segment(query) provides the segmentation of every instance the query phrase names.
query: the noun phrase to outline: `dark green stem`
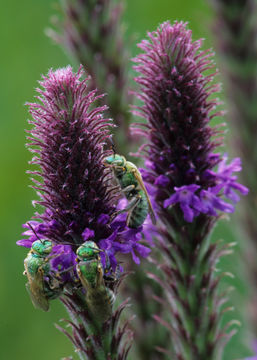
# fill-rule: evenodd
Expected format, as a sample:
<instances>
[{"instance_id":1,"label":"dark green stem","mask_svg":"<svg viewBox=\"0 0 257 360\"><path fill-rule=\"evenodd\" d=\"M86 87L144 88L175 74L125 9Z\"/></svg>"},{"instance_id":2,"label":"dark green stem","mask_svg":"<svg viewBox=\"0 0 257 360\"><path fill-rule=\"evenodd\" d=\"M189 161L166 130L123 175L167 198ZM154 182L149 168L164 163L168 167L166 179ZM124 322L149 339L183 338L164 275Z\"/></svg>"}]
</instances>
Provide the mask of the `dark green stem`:
<instances>
[{"instance_id":1,"label":"dark green stem","mask_svg":"<svg viewBox=\"0 0 257 360\"><path fill-rule=\"evenodd\" d=\"M164 281L152 275L154 279L161 283L165 291L168 302L167 306L170 312L170 322L165 322L157 316L156 319L168 328L171 334L172 346L170 350L176 360L217 360L222 352L224 344L220 342L223 338L228 340L233 333L227 333L220 329L220 325L222 317L221 305L223 304L223 298L218 294L217 287L219 279L215 274L215 267L216 263L221 256L227 252L226 247L219 249L217 244L210 244L210 233L215 221L203 215L198 216L192 224L187 223L176 214L174 209L173 214L173 220L169 218L165 229L159 229L163 240L158 243L165 260L164 264L161 267L164 277ZM172 229L168 224L173 224ZM167 228L171 230L168 233Z\"/></svg>"},{"instance_id":2,"label":"dark green stem","mask_svg":"<svg viewBox=\"0 0 257 360\"><path fill-rule=\"evenodd\" d=\"M65 334L72 342L81 360L126 360L130 348L131 334L127 329L128 323L127 321L121 328L119 325L119 321L121 313L127 305L127 301L121 304L117 310L113 312L107 320L96 319L90 311L85 300L85 294L80 290L73 290L61 297L61 300L69 314L72 321L64 320L71 326L71 332L57 325L57 328ZM127 335L128 337L127 342L123 343Z\"/></svg>"}]
</instances>

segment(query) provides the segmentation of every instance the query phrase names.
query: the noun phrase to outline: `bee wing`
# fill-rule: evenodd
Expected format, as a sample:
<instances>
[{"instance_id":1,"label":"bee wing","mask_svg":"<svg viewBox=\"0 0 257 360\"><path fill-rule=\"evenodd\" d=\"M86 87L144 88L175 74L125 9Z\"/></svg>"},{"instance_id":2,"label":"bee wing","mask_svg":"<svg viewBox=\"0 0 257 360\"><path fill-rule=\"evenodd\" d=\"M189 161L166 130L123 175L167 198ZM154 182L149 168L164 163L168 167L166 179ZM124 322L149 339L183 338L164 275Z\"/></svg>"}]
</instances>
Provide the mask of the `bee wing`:
<instances>
[{"instance_id":1,"label":"bee wing","mask_svg":"<svg viewBox=\"0 0 257 360\"><path fill-rule=\"evenodd\" d=\"M43 291L43 274L39 273L35 278L35 279L30 278L32 277L28 277L29 282L26 284L26 288L30 296L32 302L35 308L38 308L48 312L49 308L49 302Z\"/></svg>"},{"instance_id":2,"label":"bee wing","mask_svg":"<svg viewBox=\"0 0 257 360\"><path fill-rule=\"evenodd\" d=\"M80 268L81 266L81 261L80 263L76 265L76 269L80 280L83 287L87 292L88 290L88 289L90 286L88 282L83 275L83 274Z\"/></svg>"},{"instance_id":3,"label":"bee wing","mask_svg":"<svg viewBox=\"0 0 257 360\"><path fill-rule=\"evenodd\" d=\"M139 184L141 188L144 192L147 198L148 203L149 207L149 212L151 219L152 222L155 226L156 222L156 219L152 205L146 189L141 175L138 169L133 169L134 175Z\"/></svg>"}]
</instances>

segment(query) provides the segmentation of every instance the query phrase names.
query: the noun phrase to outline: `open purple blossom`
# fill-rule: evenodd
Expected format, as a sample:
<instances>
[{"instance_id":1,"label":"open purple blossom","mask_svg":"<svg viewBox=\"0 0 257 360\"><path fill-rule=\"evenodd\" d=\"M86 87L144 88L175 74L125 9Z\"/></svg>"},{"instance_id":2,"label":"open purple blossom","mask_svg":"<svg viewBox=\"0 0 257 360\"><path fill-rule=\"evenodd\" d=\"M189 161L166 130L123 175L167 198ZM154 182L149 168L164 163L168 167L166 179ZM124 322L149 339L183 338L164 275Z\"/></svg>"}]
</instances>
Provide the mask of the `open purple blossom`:
<instances>
[{"instance_id":1,"label":"open purple blossom","mask_svg":"<svg viewBox=\"0 0 257 360\"><path fill-rule=\"evenodd\" d=\"M147 138L150 143L148 148L143 144L142 151L146 160L146 169L144 173L144 179L153 185L156 191L155 196L158 205L166 207L176 205L181 209L185 221L190 222L201 213L210 215L217 216L217 210L225 212L233 212L235 208L220 197L224 197L233 202L237 202L240 194L244 195L248 194L248 189L237 182L237 177L233 174L241 170L240 158L233 159L230 164L226 164L227 157L213 152L222 142L218 135L222 132L215 128L211 128L208 123L216 116L223 115L222 111L213 112L219 103L217 99L208 99L208 97L219 90L219 84L211 84L214 74L204 76L203 72L212 68L211 52L200 50L201 40L192 42L190 32L183 23L176 23L172 27L167 21L155 32L148 34L149 40L143 40L139 46L144 52L133 59L137 64L134 68L141 75L135 79L140 86L142 92L137 94L138 98L143 101L144 105L133 112L147 120L147 124L142 124L143 129L134 129L135 133L139 133Z\"/></svg>"},{"instance_id":2,"label":"open purple blossom","mask_svg":"<svg viewBox=\"0 0 257 360\"><path fill-rule=\"evenodd\" d=\"M195 191L199 189L199 185L191 184L193 185L183 186L179 188L175 187L174 186L175 193L170 197L164 201L164 208L174 204L179 203L180 207L184 214L184 219L189 222L193 222L192 221L195 215L196 217L202 209L201 204L199 197L195 195Z\"/></svg>"},{"instance_id":3,"label":"open purple blossom","mask_svg":"<svg viewBox=\"0 0 257 360\"><path fill-rule=\"evenodd\" d=\"M209 235L220 213L232 213L240 195L247 195L248 189L237 182L237 174L241 169L240 159L236 158L227 164L227 156L216 152L223 143L221 136L223 132L217 127L211 127L210 123L213 118L224 115L217 108L219 101L214 95L219 91L221 85L212 83L217 71L213 71L214 65L212 58L213 53L208 50L201 50L202 40L192 41L191 31L187 29L187 24L176 22L172 25L166 21L155 31L148 34L148 39L141 42L138 47L143 51L134 60L135 64L134 69L139 73L135 79L139 86L139 90L136 95L143 105L134 108L134 114L145 120L134 127L133 132L142 136L145 141L138 153L145 158L145 168L141 172L156 212L159 217L159 223L154 233L147 223L144 232L147 240L152 236L163 257L163 262L160 267L164 280L155 274L149 275L161 285L168 301L163 305L170 315L169 321L165 321L156 314L155 319L167 328L170 333L171 341L161 352L170 354L170 358L180 360L189 358L215 360L218 352L222 355L223 345L221 339L228 339L233 335L234 330L229 331L223 330L220 324L222 314L227 309L220 310L220 304L226 303L226 299L220 297L217 288L219 281L215 276L215 265L225 252L218 245L209 243ZM159 258L155 264L159 266Z\"/></svg>"},{"instance_id":4,"label":"open purple blossom","mask_svg":"<svg viewBox=\"0 0 257 360\"><path fill-rule=\"evenodd\" d=\"M59 267L62 258L64 267L68 268L75 264L75 252L79 245L88 240L92 240L110 256L111 265L114 271L117 263L116 253L131 253L135 262L139 263L139 259L135 255L135 249L140 256L146 256L147 252L143 246L137 243L141 241L140 229L130 229L126 227L125 217L121 220L115 219L110 224L110 219L116 208L119 194L110 184L110 176L103 163L103 158L108 155L109 150L104 150L106 139L110 137L109 129L113 126L111 120L103 118L103 113L106 107L94 107L93 103L103 95L96 95L96 91L88 91L87 79L81 81L82 68L75 75L70 66L54 71L50 70L47 77L40 81L41 89L37 89L39 103L29 104L30 112L33 118L30 122L33 126L28 137L30 151L35 154L31 163L39 166L40 170L32 171L34 186L39 196L39 200L33 202L41 205L44 210L34 216L40 221L29 221L36 234L36 236L27 224L23 226L28 229L24 234L28 238L18 241L18 245L30 247L35 240L46 238L52 240L55 245L53 251L56 255L56 260L51 262ZM63 253L63 246L67 247Z\"/></svg>"}]
</instances>

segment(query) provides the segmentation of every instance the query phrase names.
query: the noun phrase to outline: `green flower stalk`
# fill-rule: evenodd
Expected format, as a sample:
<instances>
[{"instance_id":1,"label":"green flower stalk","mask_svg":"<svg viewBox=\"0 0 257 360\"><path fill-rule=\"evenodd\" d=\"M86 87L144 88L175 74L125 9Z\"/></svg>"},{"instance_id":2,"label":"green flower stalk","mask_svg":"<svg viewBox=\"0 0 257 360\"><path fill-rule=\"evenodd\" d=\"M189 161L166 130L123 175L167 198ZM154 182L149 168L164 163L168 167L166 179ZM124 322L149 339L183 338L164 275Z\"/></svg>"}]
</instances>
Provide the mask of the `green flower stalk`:
<instances>
[{"instance_id":1,"label":"green flower stalk","mask_svg":"<svg viewBox=\"0 0 257 360\"><path fill-rule=\"evenodd\" d=\"M257 337L257 224L256 220L257 212L257 159L256 142L257 120L257 108L256 104L257 92L257 45L256 41L257 27L257 3L253 0L211 0L216 13L214 32L217 38L216 43L219 57L220 55L222 73L224 80L226 93L230 107L228 115L234 131L232 140L236 151L240 150L240 155L244 165L244 171L241 175L244 182L251 191L251 195L246 198L243 203L242 224L249 241L244 248L246 252L246 264L249 270L250 278L252 282L252 299L249 314L252 323Z\"/></svg>"},{"instance_id":2,"label":"green flower stalk","mask_svg":"<svg viewBox=\"0 0 257 360\"><path fill-rule=\"evenodd\" d=\"M128 147L132 140L129 131L129 126L130 114L128 110L128 104L132 102L132 97L128 92L128 64L129 54L123 43L124 32L124 28L121 21L123 10L123 4L115 0L66 0L61 2L62 20L56 25L57 31L50 30L49 35L68 52L70 53L77 63L83 65L92 78L90 87L93 89L97 88L101 92L107 94L105 101L109 105L108 116L112 118L117 126L116 130L114 129L116 147L118 152L127 155L129 151Z\"/></svg>"},{"instance_id":3,"label":"green flower stalk","mask_svg":"<svg viewBox=\"0 0 257 360\"><path fill-rule=\"evenodd\" d=\"M236 172L242 170L239 157L227 163L227 154L217 153L217 148L222 145L221 130L210 127L210 120L224 113L217 110L218 100L212 96L219 91L219 85L212 82L216 74L213 70L212 52L201 50L202 40L192 42L191 31L186 28L186 24L165 22L155 31L148 34L148 39L141 42L138 47L143 51L134 60L136 64L134 68L139 74L136 80L140 87L137 97L144 103L134 113L144 118L146 122L138 125L133 131L145 138L146 142L141 148L139 152L145 159L146 170L141 170L155 209L160 221L158 227L151 235L157 237L156 244L163 256L163 264L155 259L155 266L159 266L162 271L162 277L150 274L163 287L167 301L164 306L170 317L169 321L156 315L156 320L165 326L170 332L171 340L162 351L168 354L169 358L180 360L216 360L221 358L224 344L234 334L234 329L228 330L230 323L221 329L222 314L226 311L222 306L226 301L225 295L219 294L218 287L220 276L215 275L217 263L222 255L230 252L229 245L221 246L217 243L210 244L210 236L212 228L223 213L232 213L235 209L234 205L239 199L238 192L245 196L249 190L237 182ZM149 237L153 228L145 228L145 236ZM164 304L163 299L156 298L159 302Z\"/></svg>"}]
</instances>

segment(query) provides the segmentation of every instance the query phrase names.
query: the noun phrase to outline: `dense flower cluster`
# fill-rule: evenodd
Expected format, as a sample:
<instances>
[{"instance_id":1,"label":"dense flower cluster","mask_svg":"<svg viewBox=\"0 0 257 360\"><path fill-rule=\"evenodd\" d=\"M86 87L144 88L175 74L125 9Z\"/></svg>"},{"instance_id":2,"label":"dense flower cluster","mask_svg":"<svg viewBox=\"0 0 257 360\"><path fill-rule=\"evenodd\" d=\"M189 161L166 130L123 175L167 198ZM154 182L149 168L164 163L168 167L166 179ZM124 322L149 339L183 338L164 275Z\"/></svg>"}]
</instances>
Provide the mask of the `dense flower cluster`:
<instances>
[{"instance_id":1,"label":"dense flower cluster","mask_svg":"<svg viewBox=\"0 0 257 360\"><path fill-rule=\"evenodd\" d=\"M234 212L234 205L229 202L236 203L239 199L238 192L244 195L248 193L247 188L237 182L237 176L233 173L241 171L241 165L239 157L227 164L227 156L214 152L215 148L222 144L217 128L210 128L209 123L212 118L222 114L222 112L213 113L218 104L217 98L209 100L209 96L219 90L219 86L210 84L214 74L208 75L203 75L204 71L214 68L210 52L200 50L201 41L191 42L191 31L187 30L185 23L176 23L173 27L167 21L155 32L148 34L149 40L142 41L139 46L144 52L133 59L137 64L134 69L141 74L136 79L141 88L141 92L136 95L145 104L134 112L147 120L147 124L142 124L143 129L134 129L134 133L139 133L148 139L149 143L148 148L144 145L142 149L145 154L146 166L144 173L144 179L155 187L153 196L160 208L174 206L181 209L185 221L190 222L201 213L212 216L218 216L217 211L229 213Z\"/></svg>"},{"instance_id":2,"label":"dense flower cluster","mask_svg":"<svg viewBox=\"0 0 257 360\"><path fill-rule=\"evenodd\" d=\"M75 265L75 252L79 245L88 240L93 240L103 250L101 254L104 265L107 257L113 270L117 267L116 253L131 253L136 264L140 262L138 255L145 256L150 252L149 248L139 244L141 228L131 229L127 227L124 215L120 215L110 222L110 218L116 209L119 193L110 183L110 174L103 164L103 159L111 152L104 149L106 139L110 137L109 130L112 125L110 120L104 119L102 114L106 107L92 107L93 102L101 96L96 96L95 91L88 92L87 80L80 80L83 73L82 68L74 75L70 66L48 74L40 83L43 89L38 89L40 103L29 104L33 120L29 146L31 151L36 154L31 163L41 166L39 171L32 171L34 178L35 188L38 192L40 199L37 203L44 207L45 211L34 216L41 221L31 221L23 226L28 230L23 234L29 237L19 241L17 244L30 248L34 240L46 238L52 240L54 244L53 253L57 256L51 260L53 266L63 271ZM34 177L39 176L39 180Z\"/></svg>"},{"instance_id":3,"label":"dense flower cluster","mask_svg":"<svg viewBox=\"0 0 257 360\"><path fill-rule=\"evenodd\" d=\"M145 119L143 123L136 125L133 131L145 138L145 143L139 150L139 154L145 157L145 169L141 170L155 210L160 220L155 232L156 244L162 256L162 264L155 263L161 270L162 276L151 273L151 278L161 285L166 296L165 308L170 314L168 321L155 314L155 319L170 332L171 344L162 349L165 354L169 351L170 358L181 360L190 357L201 360L217 358L217 353L221 354L223 346L221 339L228 339L233 335L233 331L222 328L221 322L222 314L227 309L220 310L220 304L224 304L227 300L219 295L217 289L220 280L215 275L215 265L226 252L227 244L220 248L217 243L210 244L209 235L220 213L233 213L234 205L239 199L239 194L246 195L249 190L237 182L237 173L242 169L239 157L228 163L227 156L216 152L222 143L221 132L218 127L210 127L210 120L224 113L216 109L220 102L212 96L219 91L219 85L211 83L217 72L211 73L214 65L211 59L212 52L201 50L201 40L192 41L191 31L186 28L186 24L176 22L172 25L166 21L155 31L148 34L148 40L144 40L138 45L142 51L135 59L135 69L139 74L135 80L139 85L137 96L143 104L134 110L135 114ZM148 225L145 235L148 240L152 227Z\"/></svg>"}]
</instances>

